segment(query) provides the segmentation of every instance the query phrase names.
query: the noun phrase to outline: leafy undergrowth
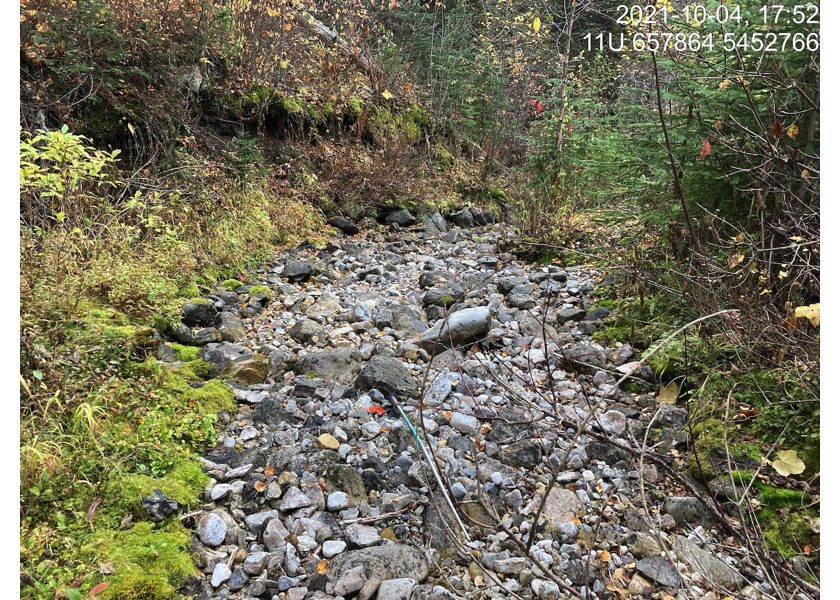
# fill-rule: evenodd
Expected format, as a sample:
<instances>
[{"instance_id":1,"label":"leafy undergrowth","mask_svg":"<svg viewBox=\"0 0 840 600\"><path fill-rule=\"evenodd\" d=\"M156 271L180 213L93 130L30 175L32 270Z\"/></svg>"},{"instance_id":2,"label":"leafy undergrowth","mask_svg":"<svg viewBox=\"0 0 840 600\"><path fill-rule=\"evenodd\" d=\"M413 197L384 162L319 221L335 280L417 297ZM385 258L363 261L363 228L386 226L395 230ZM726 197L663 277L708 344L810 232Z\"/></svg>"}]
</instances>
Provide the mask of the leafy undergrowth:
<instances>
[{"instance_id":1,"label":"leafy undergrowth","mask_svg":"<svg viewBox=\"0 0 840 600\"><path fill-rule=\"evenodd\" d=\"M156 344L147 327L129 325L124 314L94 309L78 318L55 323L48 332L26 329L21 357L25 384L21 404L21 569L33 582L22 590L22 598L54 598L70 587L85 593L104 580L111 583L102 598L171 598L175 586L194 571L189 555L189 535L174 516L160 525L148 522L139 500L159 489L188 509L196 506L207 480L194 456L216 440L217 411L235 411L233 395L226 383L216 380L191 382L160 367L154 357Z\"/></svg>"}]
</instances>

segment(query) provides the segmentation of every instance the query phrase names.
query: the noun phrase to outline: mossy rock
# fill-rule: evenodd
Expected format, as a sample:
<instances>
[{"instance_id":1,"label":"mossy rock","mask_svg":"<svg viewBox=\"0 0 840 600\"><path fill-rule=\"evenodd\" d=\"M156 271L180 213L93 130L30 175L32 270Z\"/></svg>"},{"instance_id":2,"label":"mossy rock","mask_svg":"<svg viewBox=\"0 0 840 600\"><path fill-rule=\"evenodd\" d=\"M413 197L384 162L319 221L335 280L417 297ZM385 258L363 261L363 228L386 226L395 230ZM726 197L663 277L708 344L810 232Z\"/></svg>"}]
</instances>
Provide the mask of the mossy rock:
<instances>
[{"instance_id":1,"label":"mossy rock","mask_svg":"<svg viewBox=\"0 0 840 600\"><path fill-rule=\"evenodd\" d=\"M215 413L220 412L235 413L237 407L233 392L229 386L225 382L218 380L210 380L203 386L188 393L190 399L200 405L202 409L205 413Z\"/></svg>"},{"instance_id":2,"label":"mossy rock","mask_svg":"<svg viewBox=\"0 0 840 600\"><path fill-rule=\"evenodd\" d=\"M199 297L194 297L192 298L191 298L186 302L184 304L194 303L195 304L211 304L213 303L209 300L205 298Z\"/></svg>"},{"instance_id":3,"label":"mossy rock","mask_svg":"<svg viewBox=\"0 0 840 600\"><path fill-rule=\"evenodd\" d=\"M199 348L192 346L186 346L172 342L171 346L176 358L180 362L185 362L189 363L198 359Z\"/></svg>"},{"instance_id":4,"label":"mossy rock","mask_svg":"<svg viewBox=\"0 0 840 600\"><path fill-rule=\"evenodd\" d=\"M243 286L245 284L241 280L235 279L228 279L219 283L225 290L230 291L234 291Z\"/></svg>"},{"instance_id":5,"label":"mossy rock","mask_svg":"<svg viewBox=\"0 0 840 600\"><path fill-rule=\"evenodd\" d=\"M192 281L187 285L183 288L179 290L179 296L188 298L195 297L200 295L200 291L196 282Z\"/></svg>"},{"instance_id":6,"label":"mossy rock","mask_svg":"<svg viewBox=\"0 0 840 600\"><path fill-rule=\"evenodd\" d=\"M83 547L82 554L90 558L96 563L113 563L116 575L109 579L111 585L98 597L102 600L166 600L176 597L176 588L189 577L197 573L190 554L190 534L177 520L157 527L147 522L140 522L128 531L107 531L97 536L94 542Z\"/></svg>"},{"instance_id":7,"label":"mossy rock","mask_svg":"<svg viewBox=\"0 0 840 600\"><path fill-rule=\"evenodd\" d=\"M176 464L166 476L161 478L142 475L131 475L131 481L138 492L138 499L143 497L152 496L155 489L160 489L166 496L175 500L189 510L193 509L201 503L202 493L209 480L208 476L204 473L199 463L191 459L184 459Z\"/></svg>"},{"instance_id":8,"label":"mossy rock","mask_svg":"<svg viewBox=\"0 0 840 600\"><path fill-rule=\"evenodd\" d=\"M197 358L188 362L173 369L173 373L181 377L185 380L191 383L202 381L208 377L213 364ZM191 349L184 346L185 350ZM185 353L186 357L190 355ZM173 343L173 350L175 345Z\"/></svg>"},{"instance_id":9,"label":"mossy rock","mask_svg":"<svg viewBox=\"0 0 840 600\"><path fill-rule=\"evenodd\" d=\"M255 296L259 294L266 294L270 299L272 296L272 292L270 288L264 285L256 285L249 288L248 293L249 296Z\"/></svg>"}]
</instances>

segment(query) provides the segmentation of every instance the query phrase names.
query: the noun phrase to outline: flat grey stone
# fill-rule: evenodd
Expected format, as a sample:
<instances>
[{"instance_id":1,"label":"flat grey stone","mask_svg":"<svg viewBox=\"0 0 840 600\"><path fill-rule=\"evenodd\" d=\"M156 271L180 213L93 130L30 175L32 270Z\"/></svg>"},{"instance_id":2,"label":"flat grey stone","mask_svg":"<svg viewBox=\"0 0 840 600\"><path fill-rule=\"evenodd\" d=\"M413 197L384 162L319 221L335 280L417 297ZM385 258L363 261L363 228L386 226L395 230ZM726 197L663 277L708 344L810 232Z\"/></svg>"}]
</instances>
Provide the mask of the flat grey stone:
<instances>
[{"instance_id":1,"label":"flat grey stone","mask_svg":"<svg viewBox=\"0 0 840 600\"><path fill-rule=\"evenodd\" d=\"M668 561L661 557L650 557L636 562L636 570L637 570L658 583L667 587L677 588L682 586L682 581L676 568Z\"/></svg>"},{"instance_id":2,"label":"flat grey stone","mask_svg":"<svg viewBox=\"0 0 840 600\"><path fill-rule=\"evenodd\" d=\"M688 539L678 535L674 541L673 547L679 557L690 564L695 571L703 575L707 580L728 590L737 591L744 583L743 577L711 553L701 548Z\"/></svg>"}]
</instances>

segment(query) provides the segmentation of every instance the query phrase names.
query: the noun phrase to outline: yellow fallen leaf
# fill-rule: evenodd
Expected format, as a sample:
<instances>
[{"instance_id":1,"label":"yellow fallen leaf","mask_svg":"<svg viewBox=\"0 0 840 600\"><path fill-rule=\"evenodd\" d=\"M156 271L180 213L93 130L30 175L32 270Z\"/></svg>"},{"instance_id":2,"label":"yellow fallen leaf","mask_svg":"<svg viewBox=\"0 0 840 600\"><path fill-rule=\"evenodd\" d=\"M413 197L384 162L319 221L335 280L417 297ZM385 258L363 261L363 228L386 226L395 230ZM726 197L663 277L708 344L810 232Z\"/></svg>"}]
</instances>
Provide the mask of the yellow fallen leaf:
<instances>
[{"instance_id":1,"label":"yellow fallen leaf","mask_svg":"<svg viewBox=\"0 0 840 600\"><path fill-rule=\"evenodd\" d=\"M788 450L784 451L780 451L777 455L777 459L772 463L772 467L781 475L785 477L792 474L801 474L805 469L805 464L797 455L796 450Z\"/></svg>"},{"instance_id":2,"label":"yellow fallen leaf","mask_svg":"<svg viewBox=\"0 0 840 600\"><path fill-rule=\"evenodd\" d=\"M393 94L390 91L386 90L382 92L382 96L386 99L391 99L393 98Z\"/></svg>"},{"instance_id":3,"label":"yellow fallen leaf","mask_svg":"<svg viewBox=\"0 0 840 600\"><path fill-rule=\"evenodd\" d=\"M610 552L607 550L603 550L598 553L598 557L601 562L609 562L609 561L611 557Z\"/></svg>"},{"instance_id":4,"label":"yellow fallen leaf","mask_svg":"<svg viewBox=\"0 0 840 600\"><path fill-rule=\"evenodd\" d=\"M327 560L323 560L318 563L318 564L316 568L318 574L323 574L328 572L329 570L329 564Z\"/></svg>"},{"instance_id":5,"label":"yellow fallen leaf","mask_svg":"<svg viewBox=\"0 0 840 600\"><path fill-rule=\"evenodd\" d=\"M667 386L661 386L659 393L656 398L657 402L664 404L676 404L677 398L679 393L679 389L675 381L673 381Z\"/></svg>"},{"instance_id":6,"label":"yellow fallen leaf","mask_svg":"<svg viewBox=\"0 0 840 600\"><path fill-rule=\"evenodd\" d=\"M806 317L814 327L820 326L820 302L809 306L796 307L794 315L797 318Z\"/></svg>"}]
</instances>

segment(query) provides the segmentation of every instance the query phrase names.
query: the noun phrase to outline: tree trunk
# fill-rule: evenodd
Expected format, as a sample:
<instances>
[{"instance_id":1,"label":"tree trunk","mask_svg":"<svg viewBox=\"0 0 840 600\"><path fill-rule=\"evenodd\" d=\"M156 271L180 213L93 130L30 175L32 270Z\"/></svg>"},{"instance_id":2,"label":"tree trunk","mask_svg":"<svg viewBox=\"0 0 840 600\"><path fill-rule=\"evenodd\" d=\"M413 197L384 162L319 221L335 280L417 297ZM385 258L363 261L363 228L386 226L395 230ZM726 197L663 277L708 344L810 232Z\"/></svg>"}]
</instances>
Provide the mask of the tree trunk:
<instances>
[{"instance_id":1,"label":"tree trunk","mask_svg":"<svg viewBox=\"0 0 840 600\"><path fill-rule=\"evenodd\" d=\"M560 110L558 120L557 148L559 158L562 149L564 133L563 122L565 114L566 96L571 45L572 34L575 15L574 13L577 0L572 0L566 32L567 40L566 49L564 57L562 74L561 79L562 83L560 93Z\"/></svg>"},{"instance_id":2,"label":"tree trunk","mask_svg":"<svg viewBox=\"0 0 840 600\"><path fill-rule=\"evenodd\" d=\"M330 46L337 48L340 53L352 61L370 77L375 86L382 83L383 75L378 66L360 52L359 48L353 47L341 38L338 33L330 29L305 11L300 10L293 12L294 19L300 26L314 34Z\"/></svg>"}]
</instances>

